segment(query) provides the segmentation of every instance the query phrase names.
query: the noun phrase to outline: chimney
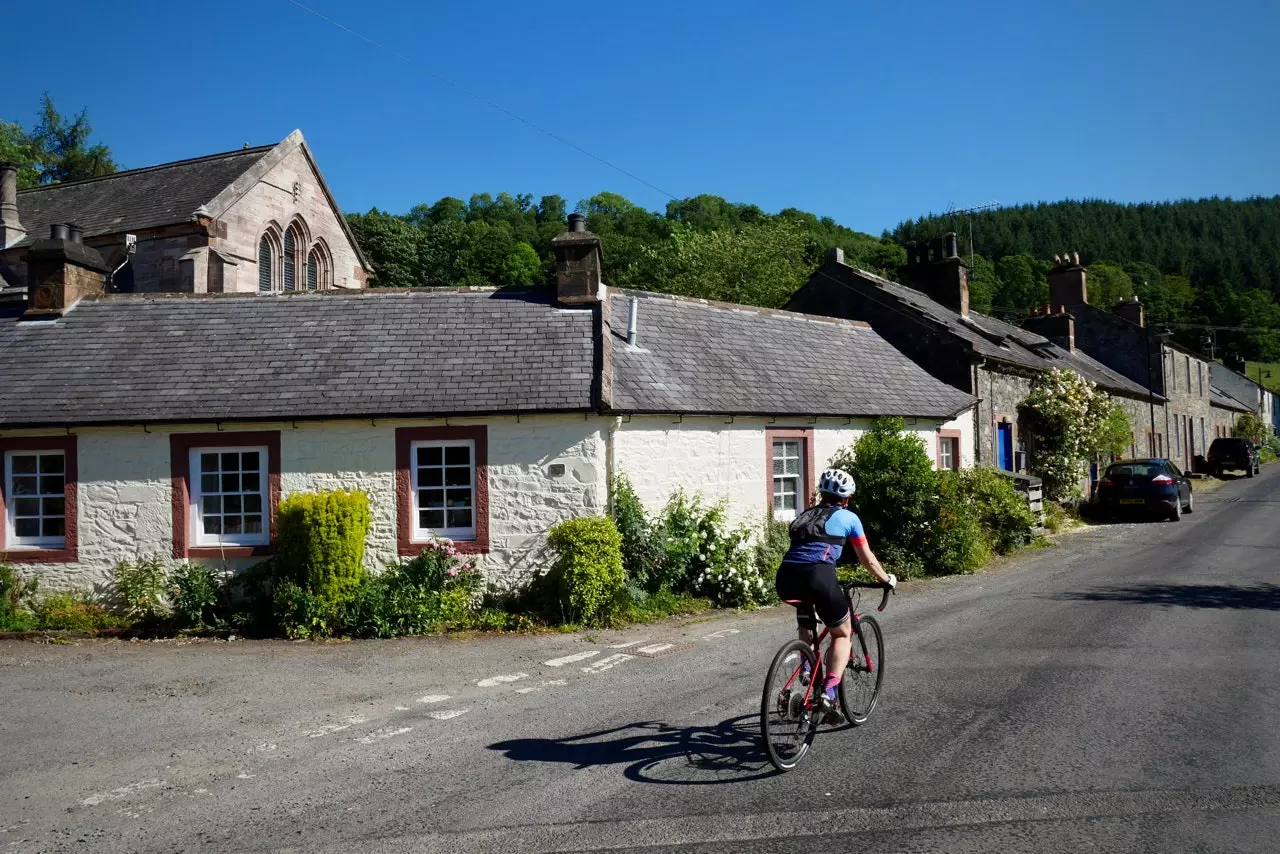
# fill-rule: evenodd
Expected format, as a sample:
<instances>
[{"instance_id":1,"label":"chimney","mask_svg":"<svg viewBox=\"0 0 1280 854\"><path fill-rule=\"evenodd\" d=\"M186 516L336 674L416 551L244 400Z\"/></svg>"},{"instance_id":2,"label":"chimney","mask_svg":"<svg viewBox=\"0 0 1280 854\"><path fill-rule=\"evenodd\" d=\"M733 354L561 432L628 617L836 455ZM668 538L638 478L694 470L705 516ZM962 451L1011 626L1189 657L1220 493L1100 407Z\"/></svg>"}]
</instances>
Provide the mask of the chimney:
<instances>
[{"instance_id":1,"label":"chimney","mask_svg":"<svg viewBox=\"0 0 1280 854\"><path fill-rule=\"evenodd\" d=\"M1088 303L1086 276L1085 268L1080 264L1078 253L1071 253L1055 258L1055 265L1048 275L1050 301L1052 305L1069 307Z\"/></svg>"},{"instance_id":2,"label":"chimney","mask_svg":"<svg viewBox=\"0 0 1280 854\"><path fill-rule=\"evenodd\" d=\"M1116 303L1112 309L1113 313L1131 322L1140 327L1145 327L1144 308L1136 294L1129 300L1123 300Z\"/></svg>"},{"instance_id":3,"label":"chimney","mask_svg":"<svg viewBox=\"0 0 1280 854\"><path fill-rule=\"evenodd\" d=\"M99 295L105 293L105 277L109 269L99 253L82 242L82 230L74 225L54 224L49 239L37 240L28 250L26 259L28 276L27 296L28 302L24 319L52 319L62 315L84 297Z\"/></svg>"},{"instance_id":4,"label":"chimney","mask_svg":"<svg viewBox=\"0 0 1280 854\"><path fill-rule=\"evenodd\" d=\"M838 265L846 265L844 250L839 247L833 247L826 250L824 257L824 261L829 264Z\"/></svg>"},{"instance_id":5,"label":"chimney","mask_svg":"<svg viewBox=\"0 0 1280 854\"><path fill-rule=\"evenodd\" d=\"M931 298L964 316L969 315L968 267L958 255L956 234L950 232L942 238L935 239L931 244L923 242L906 244L908 263L898 269L899 278L904 284L923 292Z\"/></svg>"},{"instance_id":6,"label":"chimney","mask_svg":"<svg viewBox=\"0 0 1280 854\"><path fill-rule=\"evenodd\" d=\"M1022 321L1022 328L1042 336L1069 352L1075 352L1074 323L1074 316L1066 311L1064 305L1045 307L1043 313L1039 310Z\"/></svg>"},{"instance_id":7,"label":"chimney","mask_svg":"<svg viewBox=\"0 0 1280 854\"><path fill-rule=\"evenodd\" d=\"M18 164L6 162L0 164L0 250L14 245L26 237L26 232L20 222L17 204L17 182Z\"/></svg>"},{"instance_id":8,"label":"chimney","mask_svg":"<svg viewBox=\"0 0 1280 854\"><path fill-rule=\"evenodd\" d=\"M556 260L556 288L557 302L562 305L587 305L601 302L603 296L601 243L597 236L586 230L586 218L581 214L575 213L568 216L568 230L555 237L552 242Z\"/></svg>"}]
</instances>

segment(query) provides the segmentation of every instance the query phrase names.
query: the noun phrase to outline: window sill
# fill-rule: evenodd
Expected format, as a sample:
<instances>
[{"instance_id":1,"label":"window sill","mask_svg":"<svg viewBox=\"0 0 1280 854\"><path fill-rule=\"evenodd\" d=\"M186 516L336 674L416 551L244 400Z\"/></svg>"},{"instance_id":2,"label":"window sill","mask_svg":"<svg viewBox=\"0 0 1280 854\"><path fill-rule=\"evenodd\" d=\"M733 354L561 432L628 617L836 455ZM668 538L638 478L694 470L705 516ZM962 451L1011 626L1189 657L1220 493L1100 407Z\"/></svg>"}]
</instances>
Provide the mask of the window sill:
<instances>
[{"instance_id":1,"label":"window sill","mask_svg":"<svg viewBox=\"0 0 1280 854\"><path fill-rule=\"evenodd\" d=\"M26 547L16 546L7 548L5 555L9 562L17 564L68 563L78 562L78 549L72 548Z\"/></svg>"},{"instance_id":2,"label":"window sill","mask_svg":"<svg viewBox=\"0 0 1280 854\"><path fill-rule=\"evenodd\" d=\"M477 540L467 541L452 540L454 547L461 554L488 554L490 550L488 543ZM424 540L422 541L411 541L407 544L401 543L398 549L398 554L403 557L417 557L433 540Z\"/></svg>"},{"instance_id":3,"label":"window sill","mask_svg":"<svg viewBox=\"0 0 1280 854\"><path fill-rule=\"evenodd\" d=\"M266 557L273 553L272 545L265 545L249 546L195 546L187 548L185 555L177 555L177 557L198 558L235 558Z\"/></svg>"}]
</instances>

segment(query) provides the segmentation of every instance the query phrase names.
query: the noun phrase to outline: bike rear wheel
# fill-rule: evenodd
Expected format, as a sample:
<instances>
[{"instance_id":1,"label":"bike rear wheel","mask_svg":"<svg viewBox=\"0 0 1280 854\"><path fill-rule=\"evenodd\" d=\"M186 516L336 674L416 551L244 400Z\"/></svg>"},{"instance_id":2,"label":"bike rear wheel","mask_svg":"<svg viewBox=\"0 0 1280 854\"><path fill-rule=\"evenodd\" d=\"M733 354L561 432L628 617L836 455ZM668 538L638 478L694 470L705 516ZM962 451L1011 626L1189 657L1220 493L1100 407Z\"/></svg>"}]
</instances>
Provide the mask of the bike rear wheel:
<instances>
[{"instance_id":1,"label":"bike rear wheel","mask_svg":"<svg viewBox=\"0 0 1280 854\"><path fill-rule=\"evenodd\" d=\"M817 723L813 712L807 707L806 698L813 689L801 682L801 670L804 662L808 661L813 679L820 678L818 663L810 646L798 640L793 640L784 645L776 654L769 668L761 703L761 735L768 758L775 768L783 772L791 770L805 757L815 736Z\"/></svg>"},{"instance_id":2,"label":"bike rear wheel","mask_svg":"<svg viewBox=\"0 0 1280 854\"><path fill-rule=\"evenodd\" d=\"M866 721L874 709L878 699L884 672L884 656L882 632L876 620L869 616L861 616L858 623L858 629L853 640L850 659L839 688L839 698L846 717L852 725L860 725Z\"/></svg>"}]
</instances>

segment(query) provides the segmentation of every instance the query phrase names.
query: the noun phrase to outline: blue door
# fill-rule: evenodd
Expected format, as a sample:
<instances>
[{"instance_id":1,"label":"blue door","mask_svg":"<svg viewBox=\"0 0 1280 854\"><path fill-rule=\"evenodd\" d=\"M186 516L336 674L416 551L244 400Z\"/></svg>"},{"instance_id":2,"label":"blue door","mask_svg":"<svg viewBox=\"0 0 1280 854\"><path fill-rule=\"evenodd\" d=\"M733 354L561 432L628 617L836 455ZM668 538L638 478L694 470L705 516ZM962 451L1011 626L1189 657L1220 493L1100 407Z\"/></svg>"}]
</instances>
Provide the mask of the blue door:
<instances>
[{"instance_id":1,"label":"blue door","mask_svg":"<svg viewBox=\"0 0 1280 854\"><path fill-rule=\"evenodd\" d=\"M1013 446L1012 425L1008 423L999 423L997 427L997 445L998 465L1001 470L1013 471Z\"/></svg>"}]
</instances>

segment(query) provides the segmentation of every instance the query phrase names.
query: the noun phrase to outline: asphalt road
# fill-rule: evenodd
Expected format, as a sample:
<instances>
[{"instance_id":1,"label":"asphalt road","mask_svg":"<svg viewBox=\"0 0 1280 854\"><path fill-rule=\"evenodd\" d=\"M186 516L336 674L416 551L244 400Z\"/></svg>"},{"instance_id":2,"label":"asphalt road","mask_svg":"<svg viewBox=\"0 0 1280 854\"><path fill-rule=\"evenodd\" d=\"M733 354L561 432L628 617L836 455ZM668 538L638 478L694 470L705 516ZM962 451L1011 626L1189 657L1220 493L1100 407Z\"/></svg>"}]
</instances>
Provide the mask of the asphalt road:
<instances>
[{"instance_id":1,"label":"asphalt road","mask_svg":"<svg viewBox=\"0 0 1280 854\"><path fill-rule=\"evenodd\" d=\"M772 774L756 741L756 713L765 666L793 625L784 609L587 635L413 640L322 645L275 642L42 645L0 642L0 852L296 851L307 852L797 851L1274 851L1280 848L1280 470L1279 466L1206 495L1180 523L1107 526L1064 537L1056 547L1026 553L982 575L906 587L883 616L888 660L882 704L865 727L820 734L811 757L790 775Z\"/></svg>"}]
</instances>

